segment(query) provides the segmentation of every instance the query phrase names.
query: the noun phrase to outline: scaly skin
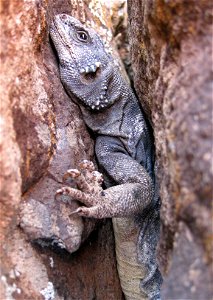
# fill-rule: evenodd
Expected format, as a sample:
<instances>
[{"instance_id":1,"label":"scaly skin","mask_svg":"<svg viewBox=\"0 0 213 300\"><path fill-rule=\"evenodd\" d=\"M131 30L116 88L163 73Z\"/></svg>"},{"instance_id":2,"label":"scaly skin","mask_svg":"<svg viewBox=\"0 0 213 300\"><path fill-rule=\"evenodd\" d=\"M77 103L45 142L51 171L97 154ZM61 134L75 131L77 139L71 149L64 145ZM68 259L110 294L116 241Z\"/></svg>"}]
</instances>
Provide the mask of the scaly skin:
<instances>
[{"instance_id":1,"label":"scaly skin","mask_svg":"<svg viewBox=\"0 0 213 300\"><path fill-rule=\"evenodd\" d=\"M99 187L98 192L94 192L87 180L87 176L78 173L78 189L65 187L57 192L68 195L85 204L73 212L80 216L98 218L113 218L113 223L116 245L116 251L118 270L122 288L126 299L160 299L160 288L162 279L156 263L155 250L159 234L159 200L154 172L154 159L153 140L138 101L119 73L118 68L114 65L113 58L107 53L99 36L93 29L87 28L74 18L63 14L55 16L50 28L50 34L58 55L61 80L72 100L79 105L86 125L93 131L96 137L95 151L100 169L104 173L105 190ZM70 172L71 176L76 172Z\"/></svg>"}]
</instances>

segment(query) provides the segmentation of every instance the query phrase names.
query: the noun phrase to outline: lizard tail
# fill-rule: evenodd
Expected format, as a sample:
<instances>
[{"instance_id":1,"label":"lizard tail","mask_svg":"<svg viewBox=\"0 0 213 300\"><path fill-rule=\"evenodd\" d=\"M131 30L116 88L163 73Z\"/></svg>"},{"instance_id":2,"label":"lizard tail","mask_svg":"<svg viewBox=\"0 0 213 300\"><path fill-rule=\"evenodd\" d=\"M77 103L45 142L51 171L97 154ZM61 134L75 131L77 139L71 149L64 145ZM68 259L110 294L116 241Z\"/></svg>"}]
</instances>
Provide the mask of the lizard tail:
<instances>
[{"instance_id":1,"label":"lizard tail","mask_svg":"<svg viewBox=\"0 0 213 300\"><path fill-rule=\"evenodd\" d=\"M160 201L157 201L155 207L150 209L143 222L140 231L138 243L138 259L141 265L143 265L146 270L146 274L144 278L140 280L140 287L143 293L146 294L149 300L161 300L160 293L160 288L162 284L162 277L157 265L156 256L156 251L157 243L159 238L160 230Z\"/></svg>"}]
</instances>

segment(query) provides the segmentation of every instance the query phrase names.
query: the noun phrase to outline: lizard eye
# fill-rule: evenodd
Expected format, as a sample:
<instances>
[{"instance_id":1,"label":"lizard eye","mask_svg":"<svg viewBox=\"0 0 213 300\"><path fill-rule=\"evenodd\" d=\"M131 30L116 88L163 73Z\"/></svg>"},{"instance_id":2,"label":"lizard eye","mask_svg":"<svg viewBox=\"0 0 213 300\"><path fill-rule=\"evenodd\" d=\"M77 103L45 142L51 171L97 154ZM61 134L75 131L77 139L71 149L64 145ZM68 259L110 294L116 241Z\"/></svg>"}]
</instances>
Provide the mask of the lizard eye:
<instances>
[{"instance_id":1,"label":"lizard eye","mask_svg":"<svg viewBox=\"0 0 213 300\"><path fill-rule=\"evenodd\" d=\"M88 39L88 34L84 31L77 31L77 36L78 40L85 42L87 42L89 38Z\"/></svg>"}]
</instances>

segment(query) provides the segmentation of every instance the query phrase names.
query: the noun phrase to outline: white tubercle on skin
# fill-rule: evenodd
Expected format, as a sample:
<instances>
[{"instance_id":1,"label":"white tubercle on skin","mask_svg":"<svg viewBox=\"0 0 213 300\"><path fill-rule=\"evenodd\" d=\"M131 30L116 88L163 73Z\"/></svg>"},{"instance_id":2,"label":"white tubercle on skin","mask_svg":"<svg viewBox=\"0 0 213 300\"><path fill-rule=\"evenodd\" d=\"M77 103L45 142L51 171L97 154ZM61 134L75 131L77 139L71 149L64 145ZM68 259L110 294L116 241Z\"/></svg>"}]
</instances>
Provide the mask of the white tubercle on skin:
<instances>
[{"instance_id":1,"label":"white tubercle on skin","mask_svg":"<svg viewBox=\"0 0 213 300\"><path fill-rule=\"evenodd\" d=\"M93 65L91 65L90 68L91 71L94 72L98 69Z\"/></svg>"},{"instance_id":2,"label":"white tubercle on skin","mask_svg":"<svg viewBox=\"0 0 213 300\"><path fill-rule=\"evenodd\" d=\"M95 64L97 68L101 66L101 63L99 62L95 62Z\"/></svg>"},{"instance_id":3,"label":"white tubercle on skin","mask_svg":"<svg viewBox=\"0 0 213 300\"><path fill-rule=\"evenodd\" d=\"M84 67L86 68L81 68L80 70L80 74L84 74L85 73L87 74L91 72L96 72L97 68L98 68L102 65L101 64L100 62L95 62L94 66L93 64L92 64L88 66Z\"/></svg>"}]
</instances>

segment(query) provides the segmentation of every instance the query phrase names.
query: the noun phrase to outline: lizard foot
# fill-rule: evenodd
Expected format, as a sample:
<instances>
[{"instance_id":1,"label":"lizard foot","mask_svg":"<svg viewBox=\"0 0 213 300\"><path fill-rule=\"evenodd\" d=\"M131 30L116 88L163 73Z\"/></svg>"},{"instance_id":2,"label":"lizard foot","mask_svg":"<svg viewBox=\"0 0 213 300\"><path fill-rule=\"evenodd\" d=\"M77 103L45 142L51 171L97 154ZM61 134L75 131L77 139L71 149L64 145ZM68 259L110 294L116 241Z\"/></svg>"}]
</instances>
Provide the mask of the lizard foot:
<instances>
[{"instance_id":1,"label":"lizard foot","mask_svg":"<svg viewBox=\"0 0 213 300\"><path fill-rule=\"evenodd\" d=\"M67 171L63 177L64 180L71 178L76 184L78 189L84 192L91 193L95 193L99 191L103 182L103 175L97 171L95 171L95 169L94 165L91 161L85 160L83 160L83 161L79 163L79 169L81 170L75 169L71 169L67 170Z\"/></svg>"},{"instance_id":2,"label":"lizard foot","mask_svg":"<svg viewBox=\"0 0 213 300\"><path fill-rule=\"evenodd\" d=\"M90 161L84 159L79 165L79 169L70 169L66 172L64 176L64 180L71 178L76 184L77 188L73 188L68 186L65 186L58 190L57 189L56 195L65 195L70 197L71 199L79 201L86 206L80 207L70 214L76 214L80 216L89 217L97 217L97 211L100 211L103 206L103 198L104 194L103 190L101 186L103 182L103 178L102 174L95 170L94 164Z\"/></svg>"}]
</instances>

